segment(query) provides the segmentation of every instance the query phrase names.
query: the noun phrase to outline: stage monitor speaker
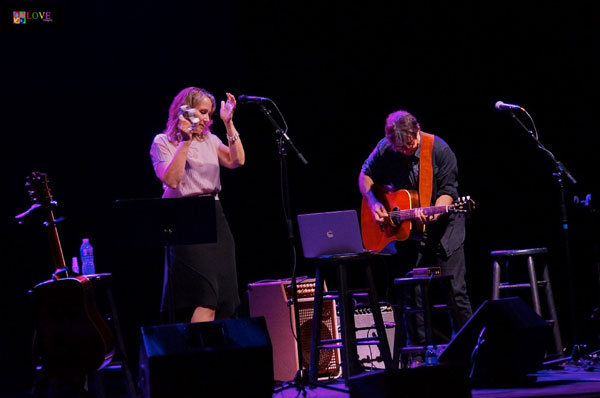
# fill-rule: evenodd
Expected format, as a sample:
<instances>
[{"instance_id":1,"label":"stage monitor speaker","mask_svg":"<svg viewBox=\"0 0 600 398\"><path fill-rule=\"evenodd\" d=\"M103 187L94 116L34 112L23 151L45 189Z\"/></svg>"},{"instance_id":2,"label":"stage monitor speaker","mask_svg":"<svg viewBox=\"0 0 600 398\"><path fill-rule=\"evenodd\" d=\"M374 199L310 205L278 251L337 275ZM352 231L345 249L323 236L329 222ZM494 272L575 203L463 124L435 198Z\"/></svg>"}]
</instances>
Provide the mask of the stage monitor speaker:
<instances>
[{"instance_id":1,"label":"stage monitor speaker","mask_svg":"<svg viewBox=\"0 0 600 398\"><path fill-rule=\"evenodd\" d=\"M454 398L468 398L472 396L471 385L468 375L468 367L461 364L438 364L414 368L386 370L376 370L365 372L349 378L347 384L352 398L429 398L450 396Z\"/></svg>"},{"instance_id":2,"label":"stage monitor speaker","mask_svg":"<svg viewBox=\"0 0 600 398\"><path fill-rule=\"evenodd\" d=\"M528 380L527 375L535 372L540 369L552 335L552 328L550 324L536 313L521 299L517 297L492 300L486 300L451 341L439 357L440 362L455 362L469 364L471 368L471 378L475 385L499 385L518 384Z\"/></svg>"},{"instance_id":3,"label":"stage monitor speaker","mask_svg":"<svg viewBox=\"0 0 600 398\"><path fill-rule=\"evenodd\" d=\"M264 318L241 318L199 323L186 323L141 327L142 339L140 350L140 382L143 398L215 396L272 397L274 387L272 357L272 349Z\"/></svg>"},{"instance_id":4,"label":"stage monitor speaker","mask_svg":"<svg viewBox=\"0 0 600 398\"><path fill-rule=\"evenodd\" d=\"M258 282L249 284L247 289L250 316L261 316L265 317L273 349L273 356L274 376L276 380L288 381L294 378L298 370L299 358L295 336L298 328L300 332L304 368L308 369L309 364L312 328L315 280L310 278L297 283L299 307L300 328L296 327L292 300L291 282L287 280L281 280L269 282ZM318 374L320 378L329 378L339 376L341 372L340 355L339 350L322 349L320 353ZM323 300L323 308L321 330L321 339L339 339L337 324L335 304L333 300Z\"/></svg>"}]
</instances>

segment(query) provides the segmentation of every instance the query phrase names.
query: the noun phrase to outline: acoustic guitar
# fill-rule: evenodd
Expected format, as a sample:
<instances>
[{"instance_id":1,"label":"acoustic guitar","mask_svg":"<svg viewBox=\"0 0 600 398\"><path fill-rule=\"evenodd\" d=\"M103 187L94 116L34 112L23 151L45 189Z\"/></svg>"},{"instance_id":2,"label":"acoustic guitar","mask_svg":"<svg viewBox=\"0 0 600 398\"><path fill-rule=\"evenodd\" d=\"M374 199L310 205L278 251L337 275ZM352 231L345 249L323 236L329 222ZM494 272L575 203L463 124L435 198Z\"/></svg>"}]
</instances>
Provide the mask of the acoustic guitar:
<instances>
[{"instance_id":1,"label":"acoustic guitar","mask_svg":"<svg viewBox=\"0 0 600 398\"><path fill-rule=\"evenodd\" d=\"M402 241L422 235L426 226L420 222L417 216L418 210L422 210L426 216L449 213L465 213L470 212L474 209L475 203L470 197L463 197L451 205L419 207L418 193L411 190L400 190L393 192L386 192L375 186L373 190L376 197L384 206L388 213L388 219L382 224L377 223L373 217L367 202L363 197L361 208L361 231L364 247L368 250L380 251L392 241Z\"/></svg>"},{"instance_id":2,"label":"acoustic guitar","mask_svg":"<svg viewBox=\"0 0 600 398\"><path fill-rule=\"evenodd\" d=\"M56 204L53 200L49 189L47 175L39 172L33 172L27 179L26 186L33 204L32 209L41 209L44 214L44 224L48 231L51 252L55 271L51 279L38 284L32 290L36 328L33 350L34 358L49 374L62 375L84 375L106 366L111 360L114 354L114 340L110 329L97 309L91 280L84 275L70 274L66 266L52 209Z\"/></svg>"}]
</instances>

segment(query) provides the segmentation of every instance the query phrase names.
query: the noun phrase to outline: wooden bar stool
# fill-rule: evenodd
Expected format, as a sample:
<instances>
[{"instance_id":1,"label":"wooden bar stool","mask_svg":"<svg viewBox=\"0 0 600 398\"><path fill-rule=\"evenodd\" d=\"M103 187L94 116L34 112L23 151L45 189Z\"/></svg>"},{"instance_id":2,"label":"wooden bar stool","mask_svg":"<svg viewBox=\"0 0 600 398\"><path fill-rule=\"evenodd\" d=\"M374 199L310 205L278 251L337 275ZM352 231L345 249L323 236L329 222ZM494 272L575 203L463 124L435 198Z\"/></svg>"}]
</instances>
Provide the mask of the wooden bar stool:
<instances>
[{"instance_id":1,"label":"wooden bar stool","mask_svg":"<svg viewBox=\"0 0 600 398\"><path fill-rule=\"evenodd\" d=\"M539 294L539 288L544 287L545 299L549 317L548 321L553 324L553 330L555 350L555 354L562 355L563 348L550 280L547 263L544 262L542 273L542 279L538 280L534 260L534 256L539 256L544 255L548 252L547 248L532 248L528 249L508 250L492 251L490 254L493 261L493 276L492 299L496 299L500 298L502 292L506 292L505 296L511 296L510 291L529 290L531 295L532 305L534 310L538 315L542 316L542 311ZM510 275L511 268L520 262L522 266L525 262L527 267L528 282L518 282L508 280L508 275ZM517 261L526 259L526 261Z\"/></svg>"},{"instance_id":2,"label":"wooden bar stool","mask_svg":"<svg viewBox=\"0 0 600 398\"><path fill-rule=\"evenodd\" d=\"M392 369L392 360L384 324L375 288L372 272L371 261L384 254L365 252L366 253L347 254L324 256L315 259L316 269L316 276L310 357L309 372L309 381L313 383L317 382L320 350L325 349L341 349L342 376L347 383L348 378L365 371L359 361L357 349L357 345L377 345L386 369ZM353 298L358 296L367 296L370 308L372 312L377 336L373 337L357 338L356 333L357 329L354 320L354 307ZM321 324L323 300L336 300L338 305L341 331L341 339L321 340ZM348 276L351 271L359 268L364 272L367 288L352 291L349 287ZM324 267L332 267L336 267L338 284L337 289L324 292L324 282L323 275Z\"/></svg>"},{"instance_id":3,"label":"wooden bar stool","mask_svg":"<svg viewBox=\"0 0 600 398\"><path fill-rule=\"evenodd\" d=\"M395 315L396 323L393 360L394 366L403 367L407 367L408 357L412 354L425 353L428 346L435 345L433 339L432 316L433 312L443 312L453 316L456 320L457 310L451 285L452 275L446 275L442 274L429 276L397 278L394 280L394 284L399 290L399 301L395 306ZM425 337L424 346L411 344L408 343L408 328L407 326L408 316L414 316L422 313L423 318L424 336ZM436 284L446 292L447 301L442 303L434 303L431 298L430 291L431 284ZM417 286L420 290L421 305L417 306L407 302L406 298L414 298L414 293Z\"/></svg>"}]
</instances>

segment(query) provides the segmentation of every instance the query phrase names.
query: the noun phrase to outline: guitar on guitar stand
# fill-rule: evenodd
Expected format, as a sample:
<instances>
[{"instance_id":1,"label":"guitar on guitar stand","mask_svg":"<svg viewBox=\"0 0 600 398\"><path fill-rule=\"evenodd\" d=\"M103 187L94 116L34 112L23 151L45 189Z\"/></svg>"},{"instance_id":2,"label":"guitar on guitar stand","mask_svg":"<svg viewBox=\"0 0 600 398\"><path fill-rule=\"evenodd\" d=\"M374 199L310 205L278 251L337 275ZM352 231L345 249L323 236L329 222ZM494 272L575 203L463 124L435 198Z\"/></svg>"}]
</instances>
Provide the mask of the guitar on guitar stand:
<instances>
[{"instance_id":1,"label":"guitar on guitar stand","mask_svg":"<svg viewBox=\"0 0 600 398\"><path fill-rule=\"evenodd\" d=\"M91 279L85 276L69 272L65 262L52 209L56 204L53 200L49 189L47 175L39 172L33 172L27 179L26 184L33 206L26 212L15 217L20 220L36 209L44 212L44 224L47 229L55 272L52 275L52 279L39 283L31 290L36 326L33 348L34 360L50 378L83 378L88 374L102 368L110 362L114 354L113 336L108 326L96 307Z\"/></svg>"}]
</instances>

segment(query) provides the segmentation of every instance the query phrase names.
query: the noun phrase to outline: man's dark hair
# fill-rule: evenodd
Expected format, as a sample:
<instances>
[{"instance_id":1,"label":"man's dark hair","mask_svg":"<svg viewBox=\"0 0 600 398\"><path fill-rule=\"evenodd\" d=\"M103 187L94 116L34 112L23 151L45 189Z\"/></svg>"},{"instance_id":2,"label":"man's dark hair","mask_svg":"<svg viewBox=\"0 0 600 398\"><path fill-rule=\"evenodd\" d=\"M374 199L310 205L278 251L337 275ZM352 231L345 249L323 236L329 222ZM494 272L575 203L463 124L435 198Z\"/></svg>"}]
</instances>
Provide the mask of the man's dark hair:
<instances>
[{"instance_id":1,"label":"man's dark hair","mask_svg":"<svg viewBox=\"0 0 600 398\"><path fill-rule=\"evenodd\" d=\"M413 139L417 136L420 126L418 122L414 116L405 110L399 110L392 113L387 117L385 125L385 133L387 137L395 143L401 145L405 143L408 139Z\"/></svg>"}]
</instances>

